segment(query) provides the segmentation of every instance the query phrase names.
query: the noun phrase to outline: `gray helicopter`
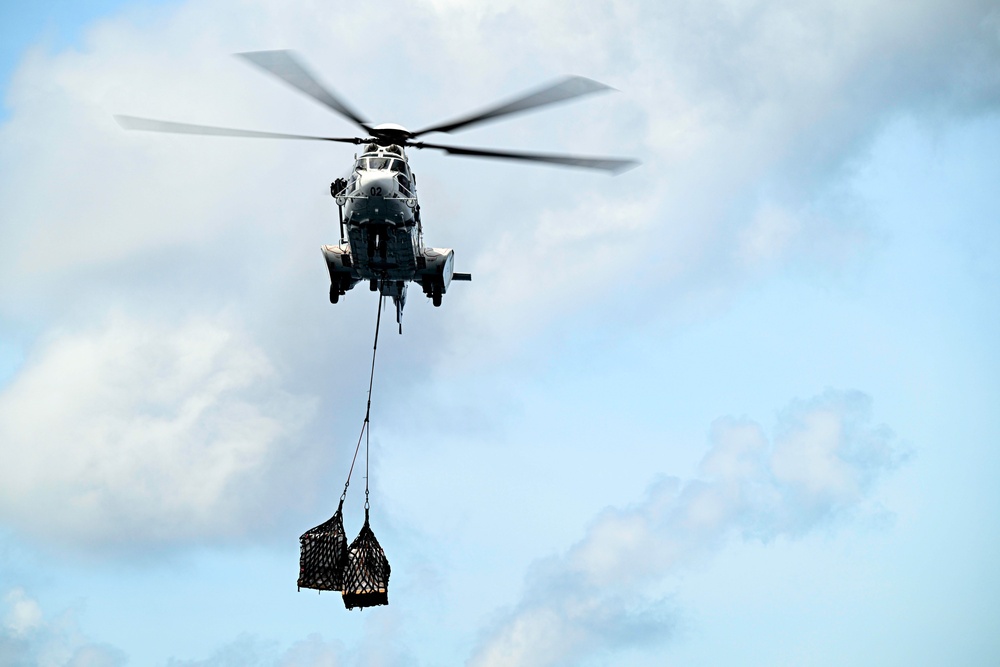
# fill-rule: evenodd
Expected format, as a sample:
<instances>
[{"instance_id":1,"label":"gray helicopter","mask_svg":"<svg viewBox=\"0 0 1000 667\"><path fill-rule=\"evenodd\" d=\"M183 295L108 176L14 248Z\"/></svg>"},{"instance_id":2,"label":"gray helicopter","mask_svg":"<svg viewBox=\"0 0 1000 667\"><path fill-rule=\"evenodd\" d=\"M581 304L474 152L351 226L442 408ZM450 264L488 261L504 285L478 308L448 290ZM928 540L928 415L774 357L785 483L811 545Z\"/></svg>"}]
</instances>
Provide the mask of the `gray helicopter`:
<instances>
[{"instance_id":1,"label":"gray helicopter","mask_svg":"<svg viewBox=\"0 0 1000 667\"><path fill-rule=\"evenodd\" d=\"M575 156L461 147L418 141L417 137L435 132L448 133L505 116L597 92L608 91L612 88L583 77L569 76L527 94L462 117L412 132L395 123L372 125L313 76L290 51L278 50L237 54L357 125L366 133L366 137L329 137L265 132L181 123L120 115L114 117L124 129L200 135L328 141L364 146L356 157L350 177L337 179L331 185L331 195L335 198L340 216L340 244L321 246L331 278L330 301L334 304L360 281L367 281L371 290L393 298L399 330L408 282L416 282L435 306L439 306L452 281L471 281L471 274L454 272L454 251L450 248L425 247L414 173L410 169L405 148L440 150L452 155L523 161L600 170L615 174L636 166L639 162L629 159Z\"/></svg>"}]
</instances>

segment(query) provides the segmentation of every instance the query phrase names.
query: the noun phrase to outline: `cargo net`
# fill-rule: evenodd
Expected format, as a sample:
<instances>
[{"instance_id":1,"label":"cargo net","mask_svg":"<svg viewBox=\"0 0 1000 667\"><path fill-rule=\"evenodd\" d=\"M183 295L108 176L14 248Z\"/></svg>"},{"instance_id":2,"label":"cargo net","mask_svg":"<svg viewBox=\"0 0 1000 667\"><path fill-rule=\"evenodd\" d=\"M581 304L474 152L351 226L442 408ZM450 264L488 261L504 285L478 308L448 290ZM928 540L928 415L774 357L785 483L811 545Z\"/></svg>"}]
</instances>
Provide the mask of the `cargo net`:
<instances>
[{"instance_id":1,"label":"cargo net","mask_svg":"<svg viewBox=\"0 0 1000 667\"><path fill-rule=\"evenodd\" d=\"M300 538L300 569L297 587L320 590L337 591L342 590L344 574L348 561L346 535L344 530L342 512L343 500L332 518L322 524L307 531Z\"/></svg>"},{"instance_id":2,"label":"cargo net","mask_svg":"<svg viewBox=\"0 0 1000 667\"><path fill-rule=\"evenodd\" d=\"M342 591L343 601L347 609L362 608L388 604L387 591L390 572L390 565L369 524L366 510L366 520L357 538L351 543L348 553L348 564L343 576L343 586Z\"/></svg>"}]
</instances>

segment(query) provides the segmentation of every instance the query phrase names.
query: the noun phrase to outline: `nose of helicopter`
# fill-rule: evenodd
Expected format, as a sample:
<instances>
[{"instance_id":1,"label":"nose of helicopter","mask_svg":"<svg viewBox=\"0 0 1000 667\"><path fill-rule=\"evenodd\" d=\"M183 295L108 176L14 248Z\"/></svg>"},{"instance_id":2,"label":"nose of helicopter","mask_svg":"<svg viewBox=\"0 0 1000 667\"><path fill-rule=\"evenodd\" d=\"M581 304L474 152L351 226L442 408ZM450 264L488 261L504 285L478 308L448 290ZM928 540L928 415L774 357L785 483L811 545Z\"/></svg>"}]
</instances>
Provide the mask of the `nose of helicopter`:
<instances>
[{"instance_id":1,"label":"nose of helicopter","mask_svg":"<svg viewBox=\"0 0 1000 667\"><path fill-rule=\"evenodd\" d=\"M393 173L387 170L372 170L363 176L359 185L363 194L369 196L389 196L395 194L396 183L395 178Z\"/></svg>"}]
</instances>

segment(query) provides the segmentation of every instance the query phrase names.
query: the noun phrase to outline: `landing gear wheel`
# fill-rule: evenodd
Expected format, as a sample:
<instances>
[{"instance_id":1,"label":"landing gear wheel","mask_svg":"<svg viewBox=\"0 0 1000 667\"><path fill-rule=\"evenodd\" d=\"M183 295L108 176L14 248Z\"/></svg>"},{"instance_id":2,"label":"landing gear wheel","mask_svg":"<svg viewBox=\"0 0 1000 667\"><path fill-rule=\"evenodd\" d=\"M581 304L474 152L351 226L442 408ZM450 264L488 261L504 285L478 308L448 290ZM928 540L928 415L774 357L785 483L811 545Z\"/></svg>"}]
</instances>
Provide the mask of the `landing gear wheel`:
<instances>
[{"instance_id":1,"label":"landing gear wheel","mask_svg":"<svg viewBox=\"0 0 1000 667\"><path fill-rule=\"evenodd\" d=\"M369 285L370 291L374 292L378 291L378 281L375 279L371 279Z\"/></svg>"},{"instance_id":2,"label":"landing gear wheel","mask_svg":"<svg viewBox=\"0 0 1000 667\"><path fill-rule=\"evenodd\" d=\"M341 293L339 287L336 285L331 285L330 290L329 296L331 304L335 304L338 303Z\"/></svg>"},{"instance_id":3,"label":"landing gear wheel","mask_svg":"<svg viewBox=\"0 0 1000 667\"><path fill-rule=\"evenodd\" d=\"M432 302L435 307L440 307L442 302L442 295L441 290L435 289L432 294Z\"/></svg>"}]
</instances>

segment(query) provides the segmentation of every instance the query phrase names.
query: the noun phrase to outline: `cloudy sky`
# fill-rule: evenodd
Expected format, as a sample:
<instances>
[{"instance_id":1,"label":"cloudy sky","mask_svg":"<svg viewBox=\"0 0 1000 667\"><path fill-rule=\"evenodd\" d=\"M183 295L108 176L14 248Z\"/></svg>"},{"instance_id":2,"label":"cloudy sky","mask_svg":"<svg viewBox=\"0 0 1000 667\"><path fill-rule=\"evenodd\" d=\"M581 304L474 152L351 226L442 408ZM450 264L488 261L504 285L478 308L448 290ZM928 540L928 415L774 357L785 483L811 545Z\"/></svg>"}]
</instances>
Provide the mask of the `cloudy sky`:
<instances>
[{"instance_id":1,"label":"cloudy sky","mask_svg":"<svg viewBox=\"0 0 1000 667\"><path fill-rule=\"evenodd\" d=\"M14 665L305 666L324 665L996 665L1000 655L1000 192L1000 10L988 0L885 2L678 0L322 3L243 0L66 2L3 4L0 28L0 663ZM320 245L338 238L329 182L349 169L353 146L125 133L112 113L284 132L341 136L354 131L345 121L230 55L237 51L294 48L322 79L374 121L429 126L569 73L589 76L619 90L447 137L454 144L639 158L643 166L620 176L413 152L427 242L456 250L456 270L474 273L474 282L455 284L440 310L412 291L400 337L389 328L381 340L372 415L372 524L393 566L389 606L348 613L337 595L295 591L299 535L334 512L363 415L376 300L363 288L331 307ZM361 528L363 499L357 477L345 510L349 536Z\"/></svg>"}]
</instances>

